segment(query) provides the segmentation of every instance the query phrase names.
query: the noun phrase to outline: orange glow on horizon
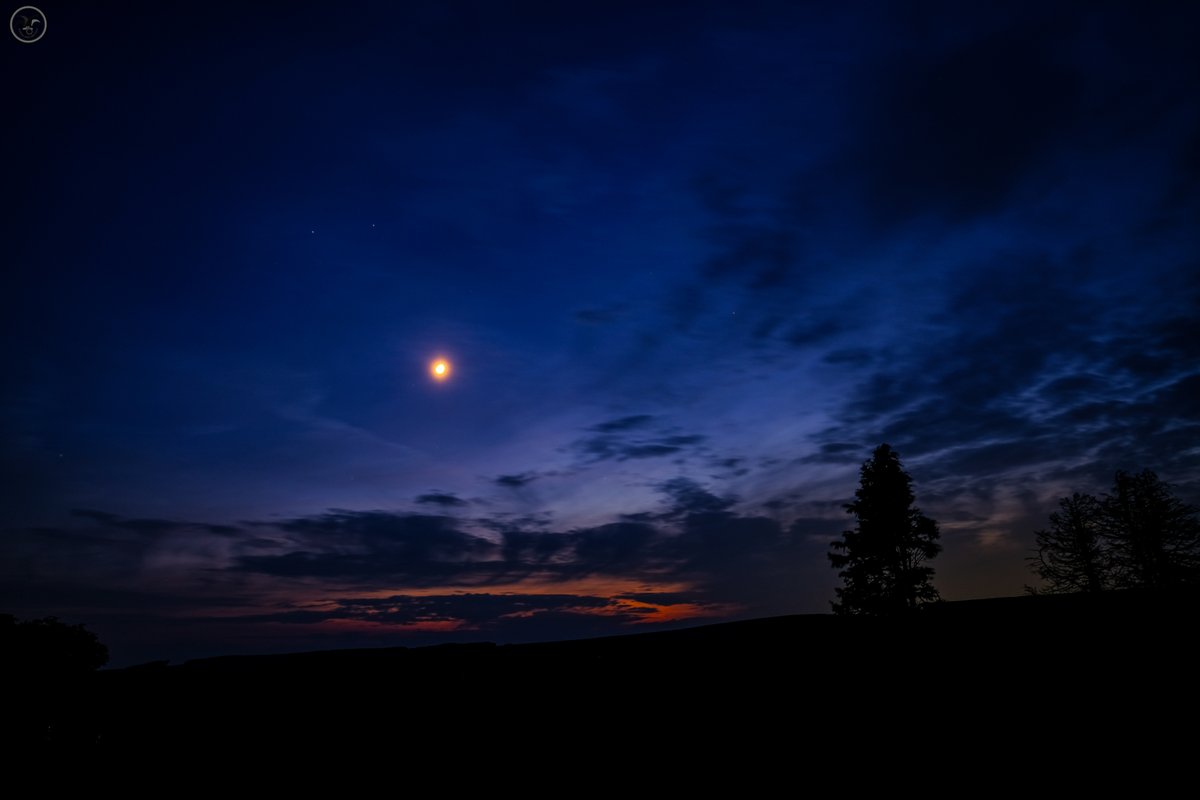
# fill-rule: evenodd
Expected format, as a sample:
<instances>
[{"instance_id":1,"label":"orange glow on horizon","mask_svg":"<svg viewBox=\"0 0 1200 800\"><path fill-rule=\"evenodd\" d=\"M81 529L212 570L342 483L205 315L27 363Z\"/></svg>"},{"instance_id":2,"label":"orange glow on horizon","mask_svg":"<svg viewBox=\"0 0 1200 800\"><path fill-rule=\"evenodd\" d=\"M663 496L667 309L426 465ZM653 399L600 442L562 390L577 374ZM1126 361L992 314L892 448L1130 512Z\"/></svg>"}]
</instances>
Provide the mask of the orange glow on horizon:
<instances>
[{"instance_id":1,"label":"orange glow on horizon","mask_svg":"<svg viewBox=\"0 0 1200 800\"><path fill-rule=\"evenodd\" d=\"M642 624L705 618L721 618L742 609L738 606L731 604L712 604L690 603L659 604L626 597L615 597L609 606L600 608L580 609L580 613L591 613L604 616L639 614L641 618L633 620L630 624Z\"/></svg>"},{"instance_id":2,"label":"orange glow on horizon","mask_svg":"<svg viewBox=\"0 0 1200 800\"><path fill-rule=\"evenodd\" d=\"M697 623L725 619L744 610L740 605L723 602L656 603L653 594L687 592L695 589L690 583L670 581L656 583L643 580L602 577L590 577L563 581L534 578L487 586L482 593L495 596L518 595L528 598L528 607L500 615L498 619L534 618L551 611L567 612L586 616L612 618L627 631L657 624L693 620ZM341 598L348 589L342 587L335 590L324 590L300 603L305 609L329 613L332 617L315 624L316 631L388 635L408 633L450 633L484 630L486 625L453 616L452 610L444 617L401 622L390 619L389 608L380 605L377 613L347 617L338 616L342 602L329 598L331 593ZM357 593L358 598L379 600L391 597L447 596L479 594L482 587L446 586L428 587L379 589ZM537 595L552 595L558 601L543 607L536 601ZM563 595L578 595L581 604L557 604ZM592 602L599 598L608 601L599 605ZM236 619L240 614L231 612L230 619ZM300 599L292 596L293 603Z\"/></svg>"}]
</instances>

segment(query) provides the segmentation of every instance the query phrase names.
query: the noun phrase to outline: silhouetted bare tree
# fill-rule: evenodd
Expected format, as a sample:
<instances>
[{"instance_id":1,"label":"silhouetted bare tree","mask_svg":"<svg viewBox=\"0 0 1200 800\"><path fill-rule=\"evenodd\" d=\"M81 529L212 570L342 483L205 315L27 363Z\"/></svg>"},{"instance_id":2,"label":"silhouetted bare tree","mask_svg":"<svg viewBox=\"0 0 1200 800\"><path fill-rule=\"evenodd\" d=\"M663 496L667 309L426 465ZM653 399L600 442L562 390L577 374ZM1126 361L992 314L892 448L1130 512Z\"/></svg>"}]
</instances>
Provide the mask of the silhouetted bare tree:
<instances>
[{"instance_id":1,"label":"silhouetted bare tree","mask_svg":"<svg viewBox=\"0 0 1200 800\"><path fill-rule=\"evenodd\" d=\"M844 584L836 590L838 600L831 604L836 614L892 615L940 598L931 581L935 570L924 564L941 551L937 523L913 505L912 479L903 468L898 454L886 443L880 445L862 466L855 500L844 507L858 518L855 530L844 532L842 540L833 543L829 558Z\"/></svg>"},{"instance_id":2,"label":"silhouetted bare tree","mask_svg":"<svg viewBox=\"0 0 1200 800\"><path fill-rule=\"evenodd\" d=\"M1060 498L1060 510L1050 515L1050 527L1036 532L1037 553L1028 559L1033 570L1045 581L1049 592L1098 592L1112 586L1112 559L1103 535L1103 505L1092 495L1075 493L1070 497Z\"/></svg>"}]
</instances>

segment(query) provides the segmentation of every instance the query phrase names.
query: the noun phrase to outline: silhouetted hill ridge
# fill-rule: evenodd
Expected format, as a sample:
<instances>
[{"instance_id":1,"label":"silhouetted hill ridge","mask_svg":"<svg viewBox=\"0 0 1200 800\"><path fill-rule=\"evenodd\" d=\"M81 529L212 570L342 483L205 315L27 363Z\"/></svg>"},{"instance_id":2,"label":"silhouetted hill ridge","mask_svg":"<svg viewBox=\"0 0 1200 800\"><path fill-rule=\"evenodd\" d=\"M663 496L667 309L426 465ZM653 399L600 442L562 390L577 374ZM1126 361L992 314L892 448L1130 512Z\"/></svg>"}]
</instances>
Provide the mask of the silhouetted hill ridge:
<instances>
[{"instance_id":1,"label":"silhouetted hill ridge","mask_svg":"<svg viewBox=\"0 0 1200 800\"><path fill-rule=\"evenodd\" d=\"M632 732L652 730L654 740L760 736L780 723L813 747L860 734L861 726L934 742L951 730L995 733L994 723L1044 725L1096 735L1117 723L1148 726L1166 703L1175 711L1196 707L1198 658L1193 645L1200 591L1124 592L1095 596L1032 596L940 603L903 618L883 619L814 614L776 617L590 639L529 644L454 644L198 659L175 667L160 663L94 673L88 680L44 697L29 691L20 696L33 724L20 730L52 731L56 747L70 742L125 753L164 747L255 747L266 741L304 746L333 734L353 743L364 731L382 729L387 742L400 736L415 757L440 758L444 742L458 740L464 730L499 754L525 753L529 748L605 747ZM514 720L532 724L533 740L512 736ZM1147 702L1168 692L1170 702Z\"/></svg>"},{"instance_id":2,"label":"silhouetted hill ridge","mask_svg":"<svg viewBox=\"0 0 1200 800\"><path fill-rule=\"evenodd\" d=\"M1123 590L1094 594L1045 594L942 602L925 606L914 615L896 618L840 617L830 614L801 614L706 624L664 631L658 630L590 638L530 643L498 644L490 642L448 643L418 647L354 648L265 655L231 655L194 659L169 668L191 671L240 672L263 669L352 666L374 661L412 663L461 659L517 659L634 652L663 655L671 650L739 646L754 651L793 647L803 637L834 638L851 648L863 637L899 637L921 642L933 635L952 635L967 640L993 635L1062 636L1094 629L1152 632L1164 624L1196 619L1200 612L1200 590L1183 588L1174 590ZM144 669L145 664L107 673Z\"/></svg>"}]
</instances>

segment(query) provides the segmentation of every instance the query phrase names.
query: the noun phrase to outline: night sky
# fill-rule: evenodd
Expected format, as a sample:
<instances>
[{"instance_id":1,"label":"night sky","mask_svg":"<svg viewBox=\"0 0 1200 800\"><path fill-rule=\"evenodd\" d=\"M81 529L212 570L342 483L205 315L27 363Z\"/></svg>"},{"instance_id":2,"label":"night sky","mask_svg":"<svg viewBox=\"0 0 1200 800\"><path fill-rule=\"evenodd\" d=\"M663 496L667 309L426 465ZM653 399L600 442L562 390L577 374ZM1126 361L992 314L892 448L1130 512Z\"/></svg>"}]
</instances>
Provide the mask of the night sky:
<instances>
[{"instance_id":1,"label":"night sky","mask_svg":"<svg viewBox=\"0 0 1200 800\"><path fill-rule=\"evenodd\" d=\"M901 453L923 510L942 524L936 584L947 600L1018 594L1035 580L1023 559L1059 495L1109 488L1114 470L1152 468L1192 503L1200 494L1200 5L1115 3L459 2L293 3L270 12L235 3L70 4L45 1L46 36L29 45L3 33L4 256L0 282L0 611L84 622L111 646L114 665L163 658L461 640L530 641L828 609L836 578L825 557L871 449L886 440ZM429 372L437 356L452 366L444 381Z\"/></svg>"}]
</instances>

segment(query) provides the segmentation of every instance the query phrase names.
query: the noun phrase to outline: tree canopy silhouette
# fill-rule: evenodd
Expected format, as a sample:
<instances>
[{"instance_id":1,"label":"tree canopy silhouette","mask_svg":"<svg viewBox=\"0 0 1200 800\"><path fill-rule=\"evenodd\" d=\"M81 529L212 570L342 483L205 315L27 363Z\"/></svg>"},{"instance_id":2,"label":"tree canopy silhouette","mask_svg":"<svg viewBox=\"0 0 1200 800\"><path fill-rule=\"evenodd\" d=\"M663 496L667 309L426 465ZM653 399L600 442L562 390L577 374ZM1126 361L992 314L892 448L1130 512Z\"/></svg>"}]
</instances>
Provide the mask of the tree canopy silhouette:
<instances>
[{"instance_id":1,"label":"tree canopy silhouette","mask_svg":"<svg viewBox=\"0 0 1200 800\"><path fill-rule=\"evenodd\" d=\"M936 556L940 551L938 524L913 505L912 479L903 468L898 453L885 443L880 445L862 466L854 501L845 505L846 511L857 518L856 529L844 532L841 540L834 542L828 556L844 585L836 590L838 600L831 603L836 614L895 615L940 598L931 581L935 570L924 563Z\"/></svg>"},{"instance_id":2,"label":"tree canopy silhouette","mask_svg":"<svg viewBox=\"0 0 1200 800\"><path fill-rule=\"evenodd\" d=\"M1098 499L1092 495L1076 493L1059 501L1060 511L1050 514L1050 528L1036 532L1036 551L1030 560L1032 569L1045 581L1048 592L1097 591L1110 588L1156 588L1200 581L1200 521L1197 508L1183 503L1152 470L1133 474L1118 470L1111 492Z\"/></svg>"},{"instance_id":3,"label":"tree canopy silhouette","mask_svg":"<svg viewBox=\"0 0 1200 800\"><path fill-rule=\"evenodd\" d=\"M1111 554L1103 535L1103 506L1093 495L1075 493L1070 497L1060 498L1060 510L1050 514L1050 528L1035 532L1037 547L1034 556L1030 557L1031 567L1045 582L1049 592L1098 592L1112 586L1113 571Z\"/></svg>"},{"instance_id":4,"label":"tree canopy silhouette","mask_svg":"<svg viewBox=\"0 0 1200 800\"><path fill-rule=\"evenodd\" d=\"M1111 493L1104 496L1102 525L1109 544L1118 585L1126 587L1162 587L1194 582L1200 579L1200 521L1197 508L1186 504L1173 494L1170 486L1159 479L1153 471L1148 469L1136 474L1117 471Z\"/></svg>"},{"instance_id":5,"label":"tree canopy silhouette","mask_svg":"<svg viewBox=\"0 0 1200 800\"><path fill-rule=\"evenodd\" d=\"M61 622L55 617L19 621L11 615L0 613L0 651L6 652L2 671L16 675L45 679L82 674L98 669L108 662L108 648L82 625L71 625Z\"/></svg>"}]
</instances>

